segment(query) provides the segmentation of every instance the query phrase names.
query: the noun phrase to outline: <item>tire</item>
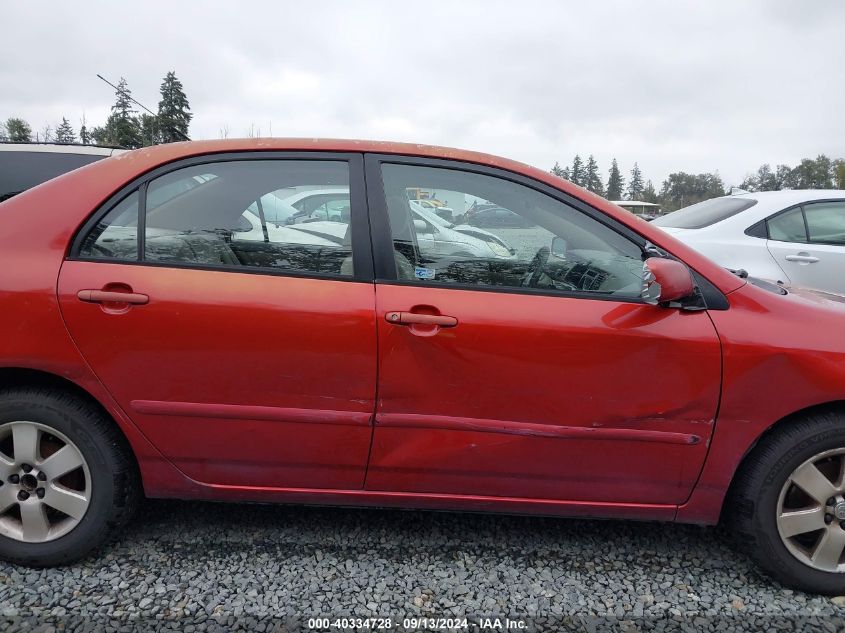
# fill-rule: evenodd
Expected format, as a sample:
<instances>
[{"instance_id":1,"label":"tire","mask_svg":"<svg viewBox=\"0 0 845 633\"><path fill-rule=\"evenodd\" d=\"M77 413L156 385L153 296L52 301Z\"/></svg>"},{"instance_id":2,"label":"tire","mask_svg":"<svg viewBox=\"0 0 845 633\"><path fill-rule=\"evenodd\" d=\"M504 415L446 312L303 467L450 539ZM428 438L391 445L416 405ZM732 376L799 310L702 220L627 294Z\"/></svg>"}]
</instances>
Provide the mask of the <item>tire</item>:
<instances>
[{"instance_id":1,"label":"tire","mask_svg":"<svg viewBox=\"0 0 845 633\"><path fill-rule=\"evenodd\" d=\"M845 556L840 551L838 560L835 553L841 543L845 543L845 499L842 495L843 484L842 475L835 475L835 468L845 468L845 415L836 412L813 413L792 421L763 438L743 462L737 474L725 507L727 523L737 542L763 570L784 585L812 593L828 595L845 595ZM829 489L824 481L814 476L820 472L837 494L826 501L815 500L827 495ZM814 495L808 495L805 489L814 489ZM803 488L794 482L802 481ZM800 526L794 519L802 519Z\"/></svg>"},{"instance_id":2,"label":"tire","mask_svg":"<svg viewBox=\"0 0 845 633\"><path fill-rule=\"evenodd\" d=\"M65 565L79 560L104 543L112 533L130 519L140 500L140 479L136 464L126 441L113 422L94 404L70 393L42 388L17 388L0 393L0 477L3 481L0 492L0 558L17 564L35 567ZM7 506L14 499L16 504Z\"/></svg>"}]
</instances>

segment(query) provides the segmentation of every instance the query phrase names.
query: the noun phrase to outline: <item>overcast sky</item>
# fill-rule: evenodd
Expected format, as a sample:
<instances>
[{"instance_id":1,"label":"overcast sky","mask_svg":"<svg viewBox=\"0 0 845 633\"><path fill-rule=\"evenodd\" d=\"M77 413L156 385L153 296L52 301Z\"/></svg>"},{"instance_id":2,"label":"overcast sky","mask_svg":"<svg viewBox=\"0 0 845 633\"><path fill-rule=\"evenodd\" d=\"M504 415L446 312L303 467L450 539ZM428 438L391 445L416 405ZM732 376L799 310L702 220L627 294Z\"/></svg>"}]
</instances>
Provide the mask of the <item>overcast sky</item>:
<instances>
[{"instance_id":1,"label":"overcast sky","mask_svg":"<svg viewBox=\"0 0 845 633\"><path fill-rule=\"evenodd\" d=\"M575 153L596 155L605 179L612 156L627 173L635 160L657 187L669 171L718 171L730 186L763 162L790 163L821 153L845 157L845 0L577 1L355 1L85 2L26 1L4 4L0 45L0 118L23 116L38 130L67 116L77 130L83 111L90 127L105 121L114 91L95 77L98 72L115 82L125 76L135 98L155 110L161 78L172 68L183 82L195 116L190 129L193 138L217 138L227 125L230 137L247 136L251 126L265 136L324 136L422 142L492 152L548 169L557 161L568 164Z\"/></svg>"}]
</instances>

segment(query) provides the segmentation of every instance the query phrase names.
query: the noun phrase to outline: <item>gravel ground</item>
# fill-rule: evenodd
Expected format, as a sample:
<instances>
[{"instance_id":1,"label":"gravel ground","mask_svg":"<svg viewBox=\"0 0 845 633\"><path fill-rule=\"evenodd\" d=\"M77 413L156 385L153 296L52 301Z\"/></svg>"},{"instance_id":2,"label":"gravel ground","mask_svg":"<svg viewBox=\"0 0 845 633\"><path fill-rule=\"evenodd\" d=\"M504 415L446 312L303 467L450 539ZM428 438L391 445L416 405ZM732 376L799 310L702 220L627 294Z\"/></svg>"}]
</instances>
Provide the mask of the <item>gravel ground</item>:
<instances>
[{"instance_id":1,"label":"gravel ground","mask_svg":"<svg viewBox=\"0 0 845 633\"><path fill-rule=\"evenodd\" d=\"M528 630L729 630L845 630L845 600L808 595L783 588L756 571L752 563L732 550L719 530L680 525L392 511L148 501L138 517L119 539L82 564L62 569L30 570L0 563L0 630L111 630L157 629L168 630L308 630L308 617L390 617L395 629L407 617L469 617L467 630L480 630L478 616L508 616Z\"/></svg>"}]
</instances>

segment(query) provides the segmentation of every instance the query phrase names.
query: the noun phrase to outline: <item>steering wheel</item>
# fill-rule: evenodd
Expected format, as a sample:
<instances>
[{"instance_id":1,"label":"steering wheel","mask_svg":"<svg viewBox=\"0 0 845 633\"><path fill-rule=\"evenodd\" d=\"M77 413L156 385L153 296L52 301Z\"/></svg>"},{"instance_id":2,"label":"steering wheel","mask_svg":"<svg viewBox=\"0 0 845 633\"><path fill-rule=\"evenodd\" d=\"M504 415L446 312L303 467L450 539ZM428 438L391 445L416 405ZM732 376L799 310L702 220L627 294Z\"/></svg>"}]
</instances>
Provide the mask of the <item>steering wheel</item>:
<instances>
[{"instance_id":1,"label":"steering wheel","mask_svg":"<svg viewBox=\"0 0 845 633\"><path fill-rule=\"evenodd\" d=\"M526 286L531 287L537 287L543 273L544 273L550 254L550 248L543 245L537 252L529 265L528 269Z\"/></svg>"}]
</instances>

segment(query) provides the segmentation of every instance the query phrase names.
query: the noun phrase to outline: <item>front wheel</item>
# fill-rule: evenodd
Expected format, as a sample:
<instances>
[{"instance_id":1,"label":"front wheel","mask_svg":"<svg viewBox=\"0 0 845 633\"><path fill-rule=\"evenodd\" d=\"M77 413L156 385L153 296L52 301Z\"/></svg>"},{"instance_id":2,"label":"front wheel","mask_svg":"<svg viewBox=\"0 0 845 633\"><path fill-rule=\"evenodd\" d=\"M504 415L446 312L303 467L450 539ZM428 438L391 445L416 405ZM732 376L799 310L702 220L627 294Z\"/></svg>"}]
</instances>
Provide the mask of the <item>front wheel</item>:
<instances>
[{"instance_id":1,"label":"front wheel","mask_svg":"<svg viewBox=\"0 0 845 633\"><path fill-rule=\"evenodd\" d=\"M764 570L784 584L810 592L831 595L845 595L845 416L837 413L809 415L773 432L752 451L740 469L726 508L727 515L739 542Z\"/></svg>"},{"instance_id":2,"label":"front wheel","mask_svg":"<svg viewBox=\"0 0 845 633\"><path fill-rule=\"evenodd\" d=\"M11 562L31 566L51 566L74 562L105 541L110 531L127 520L137 505L140 496L137 470L124 440L112 422L93 404L69 394L41 389L22 389L0 393L0 557Z\"/></svg>"}]
</instances>

